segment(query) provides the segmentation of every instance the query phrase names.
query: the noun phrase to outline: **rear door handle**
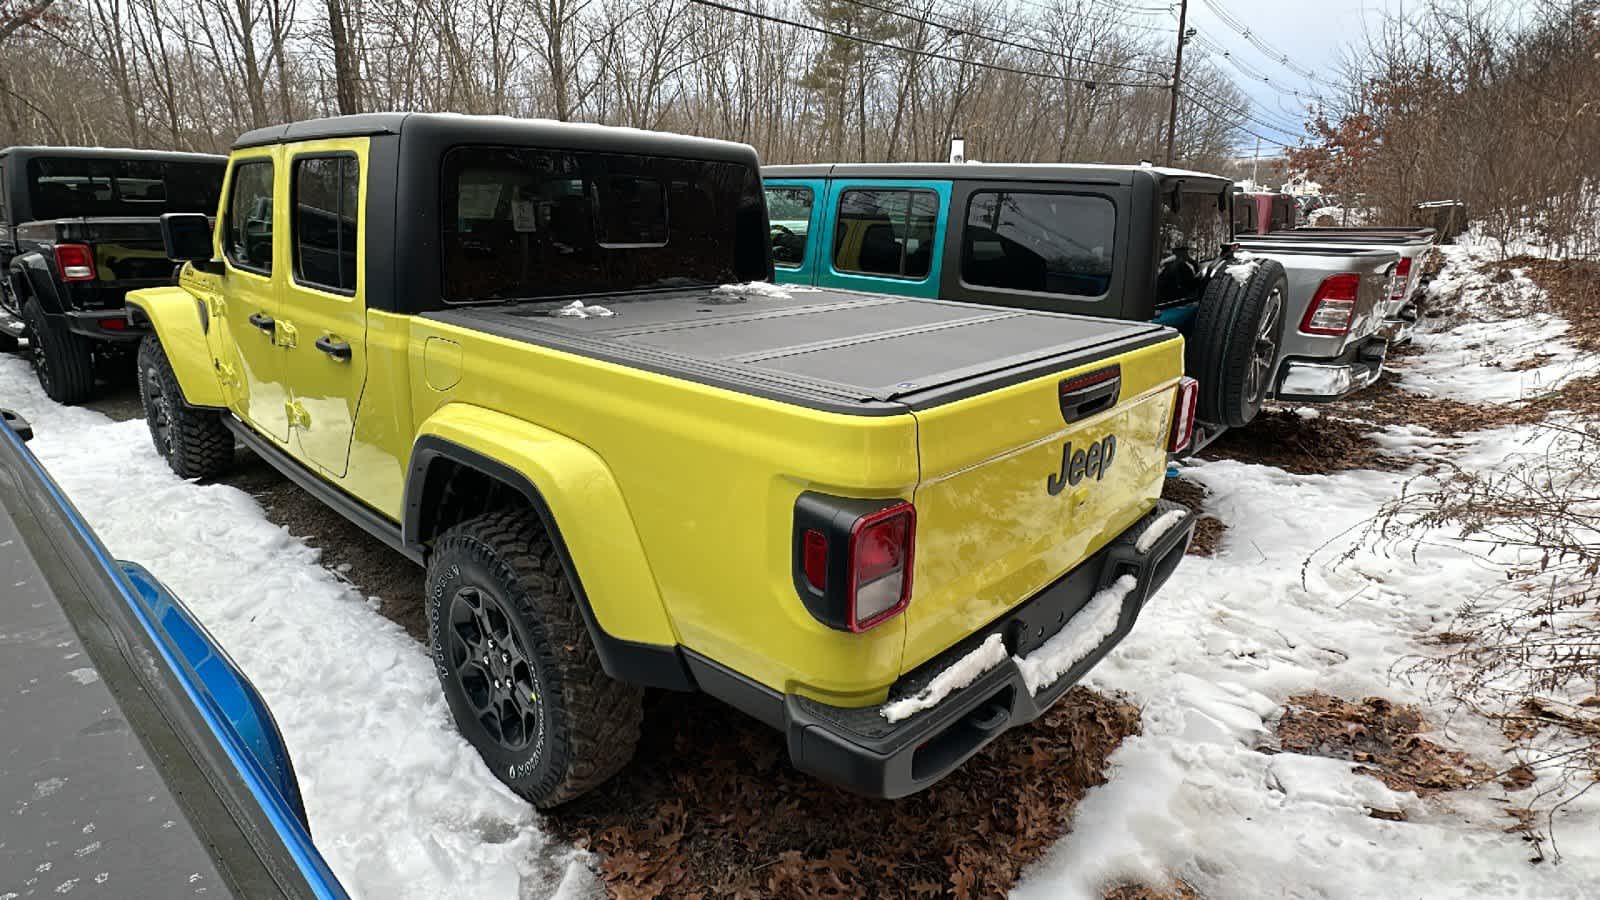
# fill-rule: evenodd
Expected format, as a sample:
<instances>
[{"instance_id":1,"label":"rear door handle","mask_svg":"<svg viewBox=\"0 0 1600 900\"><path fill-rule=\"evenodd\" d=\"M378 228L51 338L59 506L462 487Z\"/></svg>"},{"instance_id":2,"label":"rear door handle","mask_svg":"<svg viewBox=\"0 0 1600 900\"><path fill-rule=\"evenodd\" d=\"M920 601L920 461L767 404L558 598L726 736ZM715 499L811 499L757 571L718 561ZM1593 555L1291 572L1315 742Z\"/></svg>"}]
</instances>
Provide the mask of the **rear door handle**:
<instances>
[{"instance_id":1,"label":"rear door handle","mask_svg":"<svg viewBox=\"0 0 1600 900\"><path fill-rule=\"evenodd\" d=\"M352 352L349 343L335 339L329 335L325 335L316 339L314 343L316 348L338 361L347 361L351 358Z\"/></svg>"},{"instance_id":2,"label":"rear door handle","mask_svg":"<svg viewBox=\"0 0 1600 900\"><path fill-rule=\"evenodd\" d=\"M250 323L264 332L271 333L275 330L275 322L273 318L262 313L259 312L251 314L248 318Z\"/></svg>"}]
</instances>

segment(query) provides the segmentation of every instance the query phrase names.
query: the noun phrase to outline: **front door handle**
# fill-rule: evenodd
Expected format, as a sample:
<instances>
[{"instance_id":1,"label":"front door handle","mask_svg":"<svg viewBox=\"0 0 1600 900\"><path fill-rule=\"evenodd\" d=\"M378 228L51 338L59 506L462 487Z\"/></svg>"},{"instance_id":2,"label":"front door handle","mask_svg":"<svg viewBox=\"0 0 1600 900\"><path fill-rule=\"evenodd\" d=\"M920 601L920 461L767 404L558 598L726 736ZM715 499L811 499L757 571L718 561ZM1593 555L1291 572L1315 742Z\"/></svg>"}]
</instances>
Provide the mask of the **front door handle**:
<instances>
[{"instance_id":1,"label":"front door handle","mask_svg":"<svg viewBox=\"0 0 1600 900\"><path fill-rule=\"evenodd\" d=\"M338 361L348 361L351 357L352 353L350 344L344 341L336 339L329 335L325 335L316 339L314 343L316 348Z\"/></svg>"},{"instance_id":2,"label":"front door handle","mask_svg":"<svg viewBox=\"0 0 1600 900\"><path fill-rule=\"evenodd\" d=\"M251 314L248 318L250 323L262 331L271 334L274 330L275 326L275 322L273 318L262 313L259 312Z\"/></svg>"}]
</instances>

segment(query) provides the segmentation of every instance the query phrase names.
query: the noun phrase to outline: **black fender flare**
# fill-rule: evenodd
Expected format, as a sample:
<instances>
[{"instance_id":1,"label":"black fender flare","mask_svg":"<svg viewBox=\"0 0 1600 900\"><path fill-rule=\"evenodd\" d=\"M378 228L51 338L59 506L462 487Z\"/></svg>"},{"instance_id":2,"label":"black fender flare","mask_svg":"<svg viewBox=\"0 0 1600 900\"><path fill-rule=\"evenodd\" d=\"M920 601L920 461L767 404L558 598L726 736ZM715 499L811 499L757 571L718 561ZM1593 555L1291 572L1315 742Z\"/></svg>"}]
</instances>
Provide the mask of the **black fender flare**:
<instances>
[{"instance_id":1,"label":"black fender flare","mask_svg":"<svg viewBox=\"0 0 1600 900\"><path fill-rule=\"evenodd\" d=\"M39 250L33 250L15 256L10 264L13 287L17 290L19 313L25 301L24 296L37 299L46 316L56 317L64 315L67 310L54 275L52 262Z\"/></svg>"},{"instance_id":2,"label":"black fender flare","mask_svg":"<svg viewBox=\"0 0 1600 900\"><path fill-rule=\"evenodd\" d=\"M476 471L516 492L530 505L550 537L606 674L627 683L680 691L693 691L698 689L678 647L645 643L614 637L599 624L555 517L541 491L526 475L496 459L435 435L422 435L413 446L404 489L401 537L406 549L426 559L426 543L436 531L425 517L428 479L436 461L442 459Z\"/></svg>"}]
</instances>

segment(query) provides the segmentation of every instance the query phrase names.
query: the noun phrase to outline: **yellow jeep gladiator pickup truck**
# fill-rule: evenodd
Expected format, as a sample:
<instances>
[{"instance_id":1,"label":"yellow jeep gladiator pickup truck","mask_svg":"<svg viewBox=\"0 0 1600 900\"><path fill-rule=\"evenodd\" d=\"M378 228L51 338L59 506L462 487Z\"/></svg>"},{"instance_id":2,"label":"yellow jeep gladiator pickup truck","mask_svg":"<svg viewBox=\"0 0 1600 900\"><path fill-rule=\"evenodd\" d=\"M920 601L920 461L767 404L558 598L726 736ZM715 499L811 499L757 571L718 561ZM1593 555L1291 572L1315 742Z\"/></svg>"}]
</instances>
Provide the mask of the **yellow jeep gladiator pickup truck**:
<instances>
[{"instance_id":1,"label":"yellow jeep gladiator pickup truck","mask_svg":"<svg viewBox=\"0 0 1600 900\"><path fill-rule=\"evenodd\" d=\"M1003 731L1034 719L1128 632L1142 607L1180 561L1193 531L1189 513L1158 500L1169 451L1188 439L1195 399L1176 333L1158 325L771 284L770 240L756 153L745 145L631 130L490 117L385 113L302 122L245 133L232 150L214 233L203 216L171 214L162 223L168 255L185 263L174 286L137 291L128 300L154 331L140 348L140 386L154 445L183 477L213 477L232 464L236 440L342 514L426 568L425 603L437 673L459 729L506 784L541 807L563 803L598 784L627 764L640 734L642 689L703 690L784 731L796 767L864 793L901 797L939 780Z\"/></svg>"}]
</instances>

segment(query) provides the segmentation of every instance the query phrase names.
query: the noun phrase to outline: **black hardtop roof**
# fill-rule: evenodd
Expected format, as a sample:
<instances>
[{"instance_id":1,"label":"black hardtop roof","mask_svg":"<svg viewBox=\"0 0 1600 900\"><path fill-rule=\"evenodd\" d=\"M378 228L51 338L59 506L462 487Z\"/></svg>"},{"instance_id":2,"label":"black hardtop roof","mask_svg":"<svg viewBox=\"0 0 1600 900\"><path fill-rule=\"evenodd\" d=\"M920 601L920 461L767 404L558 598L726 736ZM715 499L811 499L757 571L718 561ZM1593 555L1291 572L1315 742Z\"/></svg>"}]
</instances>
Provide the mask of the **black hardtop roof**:
<instances>
[{"instance_id":1,"label":"black hardtop roof","mask_svg":"<svg viewBox=\"0 0 1600 900\"><path fill-rule=\"evenodd\" d=\"M10 158L27 159L43 157L68 158L149 160L175 162L209 162L221 164L226 162L226 157L215 154L175 151L121 148L31 145L27 146L13 146L0 149L0 158Z\"/></svg>"},{"instance_id":2,"label":"black hardtop roof","mask_svg":"<svg viewBox=\"0 0 1600 900\"><path fill-rule=\"evenodd\" d=\"M762 176L772 178L853 178L988 181L1007 180L1039 182L1064 181L1122 185L1131 184L1138 173L1146 173L1163 182L1176 180L1211 182L1214 190L1221 190L1232 185L1232 179L1217 175L1181 169L1138 165L1052 163L947 163L908 162L904 163L829 163L765 166Z\"/></svg>"},{"instance_id":3,"label":"black hardtop roof","mask_svg":"<svg viewBox=\"0 0 1600 900\"><path fill-rule=\"evenodd\" d=\"M462 143L516 146L545 146L694 159L723 160L757 164L756 152L749 145L719 140L629 128L516 117L443 113L390 112L321 118L265 127L242 134L233 144L234 150L278 143L348 137L384 135L418 136L432 143L452 144Z\"/></svg>"}]
</instances>

